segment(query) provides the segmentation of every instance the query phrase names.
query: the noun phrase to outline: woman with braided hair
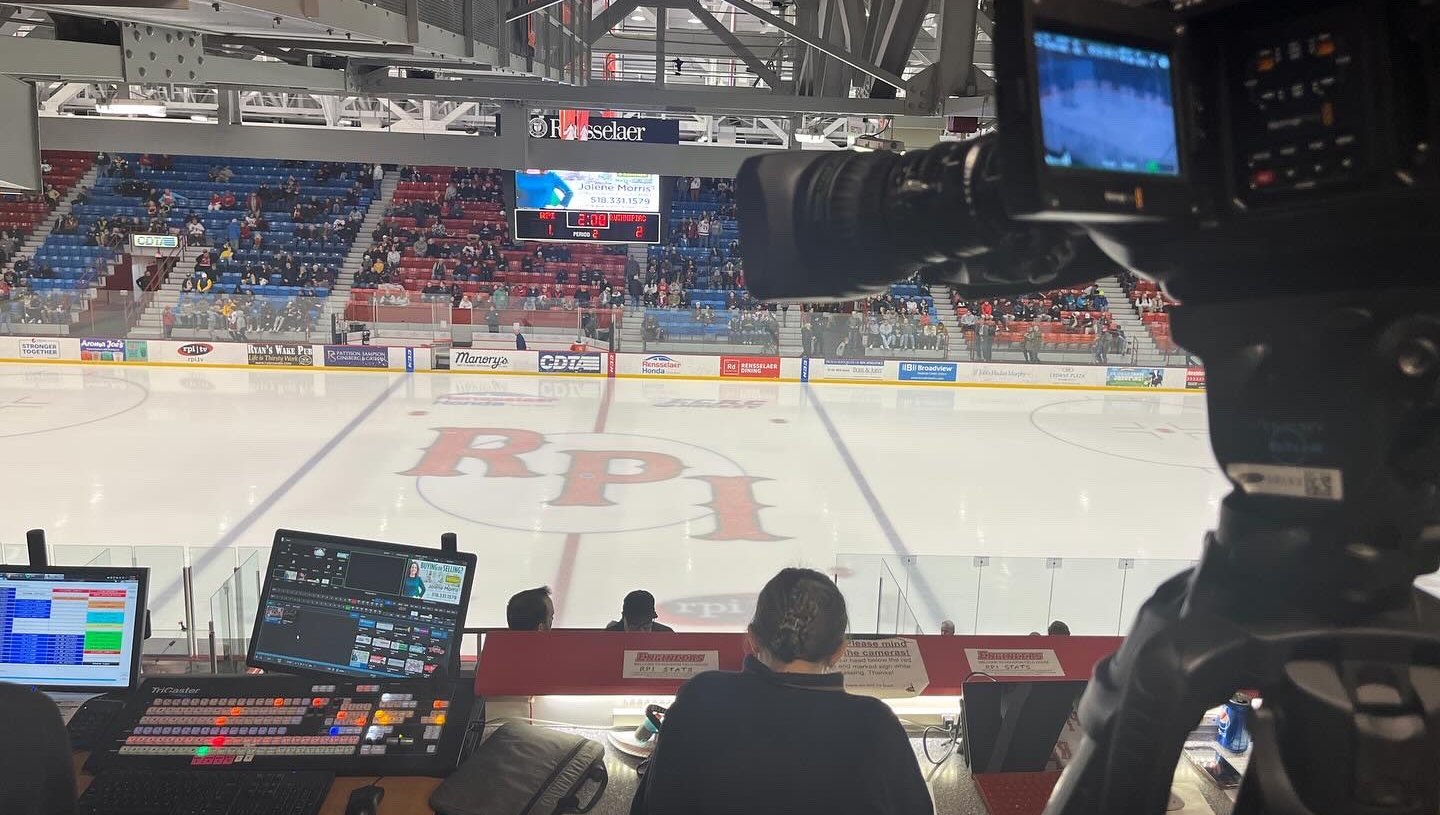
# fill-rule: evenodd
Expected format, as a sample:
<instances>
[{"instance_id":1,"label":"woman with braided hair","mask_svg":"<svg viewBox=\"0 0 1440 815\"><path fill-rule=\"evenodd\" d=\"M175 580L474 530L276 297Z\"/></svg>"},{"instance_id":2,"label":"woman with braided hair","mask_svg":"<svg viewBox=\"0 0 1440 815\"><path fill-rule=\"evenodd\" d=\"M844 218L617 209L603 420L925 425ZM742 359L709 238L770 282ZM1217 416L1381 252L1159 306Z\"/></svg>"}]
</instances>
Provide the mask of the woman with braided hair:
<instances>
[{"instance_id":1,"label":"woman with braided hair","mask_svg":"<svg viewBox=\"0 0 1440 815\"><path fill-rule=\"evenodd\" d=\"M751 651L741 672L706 672L691 679L680 690L663 723L658 744L632 803L631 815L760 815L764 813L886 815L926 815L934 810L913 749L901 724L888 706L878 700L845 693L842 675L832 670L844 652L848 618L843 597L830 579L810 569L785 568L760 591L747 639Z\"/></svg>"}]
</instances>

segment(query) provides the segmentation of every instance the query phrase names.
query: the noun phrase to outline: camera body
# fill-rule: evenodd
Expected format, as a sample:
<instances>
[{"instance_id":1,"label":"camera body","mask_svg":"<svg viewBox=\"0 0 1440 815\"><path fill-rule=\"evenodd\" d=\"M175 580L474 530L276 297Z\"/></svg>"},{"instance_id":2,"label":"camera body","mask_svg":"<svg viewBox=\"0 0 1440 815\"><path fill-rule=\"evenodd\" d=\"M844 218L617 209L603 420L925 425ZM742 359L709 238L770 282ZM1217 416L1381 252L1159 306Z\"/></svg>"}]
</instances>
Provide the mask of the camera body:
<instances>
[{"instance_id":1,"label":"camera body","mask_svg":"<svg viewBox=\"0 0 1440 815\"><path fill-rule=\"evenodd\" d=\"M851 300L917 272L974 296L1001 296L1084 283L1115 272L1116 263L1159 282L1184 302L1222 302L1297 294L1421 285L1432 283L1440 236L1440 4L1432 0L1179 0L1157 7L1103 0L996 0L994 35L999 125L992 134L906 153L790 153L749 159L736 176L741 236L750 290L764 300Z\"/></svg>"},{"instance_id":2,"label":"camera body","mask_svg":"<svg viewBox=\"0 0 1440 815\"><path fill-rule=\"evenodd\" d=\"M1402 204L1440 189L1440 166L1431 155L1440 137L1440 88L1433 80L1440 61L1440 8L1417 0L1301 0L1188 3L1185 12L1123 6L1101 0L1026 0L996 3L995 55L1005 204L1010 218L1088 223L1199 223L1248 219L1286 211L1368 208L1389 199Z\"/></svg>"}]
</instances>

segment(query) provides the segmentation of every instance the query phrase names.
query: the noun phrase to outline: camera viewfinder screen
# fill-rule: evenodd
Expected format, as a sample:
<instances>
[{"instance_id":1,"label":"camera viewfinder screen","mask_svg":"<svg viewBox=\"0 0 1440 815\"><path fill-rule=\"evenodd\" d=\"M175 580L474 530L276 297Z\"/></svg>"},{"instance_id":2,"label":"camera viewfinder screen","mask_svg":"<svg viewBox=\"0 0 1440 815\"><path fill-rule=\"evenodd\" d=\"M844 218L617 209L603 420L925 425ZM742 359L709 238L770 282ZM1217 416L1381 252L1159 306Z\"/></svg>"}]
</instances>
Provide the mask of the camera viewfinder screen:
<instances>
[{"instance_id":1,"label":"camera viewfinder screen","mask_svg":"<svg viewBox=\"0 0 1440 815\"><path fill-rule=\"evenodd\" d=\"M1172 58L1166 53L1045 31L1036 31L1034 38L1045 163L1051 167L1160 176L1179 176L1180 166L1172 80Z\"/></svg>"}]
</instances>

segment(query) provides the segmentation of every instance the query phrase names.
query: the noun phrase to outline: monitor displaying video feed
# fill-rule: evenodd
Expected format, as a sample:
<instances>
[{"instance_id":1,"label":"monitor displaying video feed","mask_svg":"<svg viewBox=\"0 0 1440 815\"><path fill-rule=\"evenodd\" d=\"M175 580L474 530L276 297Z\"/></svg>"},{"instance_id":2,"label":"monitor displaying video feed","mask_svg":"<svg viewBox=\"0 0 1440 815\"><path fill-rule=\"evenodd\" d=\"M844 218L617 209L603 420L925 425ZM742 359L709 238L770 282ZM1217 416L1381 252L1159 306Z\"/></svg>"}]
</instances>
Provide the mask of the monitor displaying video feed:
<instances>
[{"instance_id":1,"label":"monitor displaying video feed","mask_svg":"<svg viewBox=\"0 0 1440 815\"><path fill-rule=\"evenodd\" d=\"M419 679L451 675L458 664L458 651L476 563L475 555L285 530L276 532L247 661L250 666L295 673L321 673L362 678Z\"/></svg>"},{"instance_id":2,"label":"monitor displaying video feed","mask_svg":"<svg viewBox=\"0 0 1440 815\"><path fill-rule=\"evenodd\" d=\"M1038 29L1034 36L1038 96L1045 163L1053 168L1159 176L1179 176L1181 167L1172 73L1174 60L1168 53Z\"/></svg>"}]
</instances>

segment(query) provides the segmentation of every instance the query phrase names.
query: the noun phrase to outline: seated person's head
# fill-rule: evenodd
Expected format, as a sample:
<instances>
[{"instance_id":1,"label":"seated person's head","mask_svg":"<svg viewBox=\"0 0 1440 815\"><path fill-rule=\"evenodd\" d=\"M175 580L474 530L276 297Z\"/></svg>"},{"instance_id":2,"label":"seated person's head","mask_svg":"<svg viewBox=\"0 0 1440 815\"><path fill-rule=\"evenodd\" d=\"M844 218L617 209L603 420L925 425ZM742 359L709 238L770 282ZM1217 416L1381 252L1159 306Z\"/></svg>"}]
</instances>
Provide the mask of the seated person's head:
<instances>
[{"instance_id":1,"label":"seated person's head","mask_svg":"<svg viewBox=\"0 0 1440 815\"><path fill-rule=\"evenodd\" d=\"M848 619L845 601L837 586L821 573L808 569L788 568L782 570L764 586L757 599L755 614L748 628L748 642L758 658L773 670L785 672L817 672L831 668L843 656Z\"/></svg>"},{"instance_id":2,"label":"seated person's head","mask_svg":"<svg viewBox=\"0 0 1440 815\"><path fill-rule=\"evenodd\" d=\"M74 812L75 786L73 761L64 723L55 704L46 696L28 688L0 683L0 718L7 723L7 737L0 740L0 813L7 815L58 815Z\"/></svg>"},{"instance_id":3,"label":"seated person's head","mask_svg":"<svg viewBox=\"0 0 1440 815\"><path fill-rule=\"evenodd\" d=\"M628 631L653 631L657 615L654 596L649 591L637 590L627 594L623 601L622 608L623 630Z\"/></svg>"},{"instance_id":4,"label":"seated person's head","mask_svg":"<svg viewBox=\"0 0 1440 815\"><path fill-rule=\"evenodd\" d=\"M550 630L553 626L555 610L548 585L516 593L510 599L506 608L507 625L510 630L525 631L537 631Z\"/></svg>"},{"instance_id":5,"label":"seated person's head","mask_svg":"<svg viewBox=\"0 0 1440 815\"><path fill-rule=\"evenodd\" d=\"M1056 620L1049 624L1047 631L1048 636L1069 636L1071 633L1067 624L1062 621Z\"/></svg>"}]
</instances>

